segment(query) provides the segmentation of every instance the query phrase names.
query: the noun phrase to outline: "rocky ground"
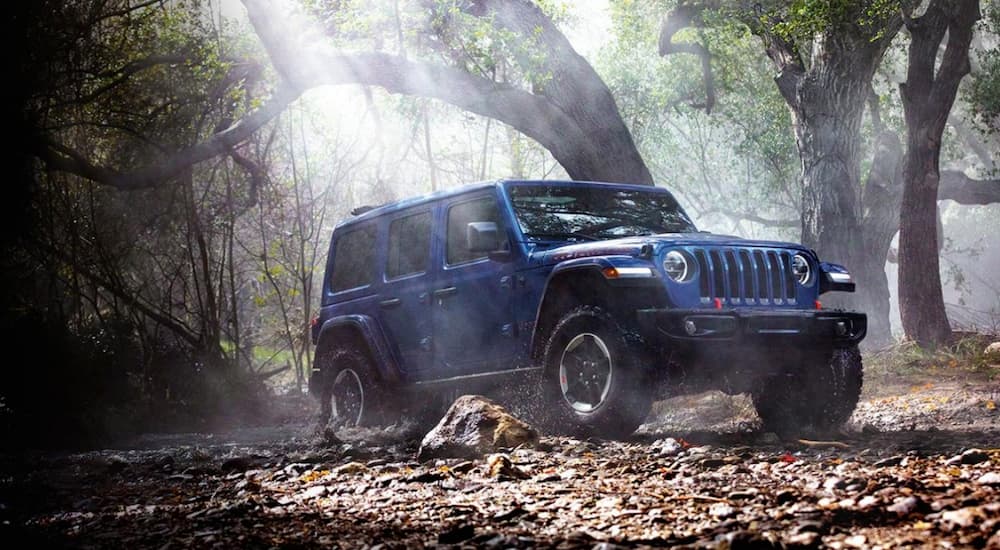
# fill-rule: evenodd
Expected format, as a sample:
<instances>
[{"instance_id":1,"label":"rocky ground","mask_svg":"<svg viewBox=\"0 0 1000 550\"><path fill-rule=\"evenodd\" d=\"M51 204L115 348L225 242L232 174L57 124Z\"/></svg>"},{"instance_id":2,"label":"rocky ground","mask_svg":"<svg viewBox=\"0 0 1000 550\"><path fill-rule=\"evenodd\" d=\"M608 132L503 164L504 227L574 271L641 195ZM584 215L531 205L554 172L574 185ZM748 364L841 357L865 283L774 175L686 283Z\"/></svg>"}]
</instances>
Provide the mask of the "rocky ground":
<instances>
[{"instance_id":1,"label":"rocky ground","mask_svg":"<svg viewBox=\"0 0 1000 550\"><path fill-rule=\"evenodd\" d=\"M660 402L649 423L627 441L584 440L543 436L536 448L505 449L478 459L415 460L420 434L405 428L336 432L336 438L317 438L308 422L224 433L145 436L118 449L81 453L22 453L3 455L0 500L3 541L22 540L25 547L331 547L456 545L499 548L627 546L884 548L898 546L1000 548L1000 415L996 407L1000 386L994 378L965 383L950 380L899 386L866 396L845 432L830 441L785 441L756 429L751 405L744 399L708 394Z\"/></svg>"}]
</instances>

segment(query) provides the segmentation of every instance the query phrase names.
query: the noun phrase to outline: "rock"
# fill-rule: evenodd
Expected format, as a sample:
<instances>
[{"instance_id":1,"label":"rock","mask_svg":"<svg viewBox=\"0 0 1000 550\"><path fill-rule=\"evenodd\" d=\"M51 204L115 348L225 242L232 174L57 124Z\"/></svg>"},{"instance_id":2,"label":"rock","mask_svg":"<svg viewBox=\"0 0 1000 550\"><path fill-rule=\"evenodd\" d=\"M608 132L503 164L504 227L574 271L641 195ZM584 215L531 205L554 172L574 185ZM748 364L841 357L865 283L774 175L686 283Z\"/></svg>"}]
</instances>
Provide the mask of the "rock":
<instances>
[{"instance_id":1,"label":"rock","mask_svg":"<svg viewBox=\"0 0 1000 550\"><path fill-rule=\"evenodd\" d=\"M538 432L527 424L513 416L497 403L487 398L476 395L459 396L441 420L424 438L418 451L417 458L422 461L434 458L477 458L504 448L509 448L524 445L535 445L538 441Z\"/></svg>"},{"instance_id":2,"label":"rock","mask_svg":"<svg viewBox=\"0 0 1000 550\"><path fill-rule=\"evenodd\" d=\"M303 497L308 499L317 498L326 495L328 491L327 487L323 485L316 485L306 489L301 493Z\"/></svg>"},{"instance_id":3,"label":"rock","mask_svg":"<svg viewBox=\"0 0 1000 550\"><path fill-rule=\"evenodd\" d=\"M887 510L900 516L907 516L918 511L925 510L927 507L922 500L915 496L910 496L899 499L893 504L887 507Z\"/></svg>"},{"instance_id":4,"label":"rock","mask_svg":"<svg viewBox=\"0 0 1000 550\"><path fill-rule=\"evenodd\" d=\"M414 473L403 479L407 482L424 483L430 483L444 480L447 476L443 473L439 471L424 471L422 472Z\"/></svg>"},{"instance_id":5,"label":"rock","mask_svg":"<svg viewBox=\"0 0 1000 550\"><path fill-rule=\"evenodd\" d=\"M667 438L655 441L650 446L651 450L656 452L659 456L670 456L675 455L682 450L682 446L678 441L673 438Z\"/></svg>"},{"instance_id":6,"label":"rock","mask_svg":"<svg viewBox=\"0 0 1000 550\"><path fill-rule=\"evenodd\" d=\"M366 465L360 462L349 462L349 463L339 466L332 470L333 473L339 475L348 475L367 472L370 469Z\"/></svg>"},{"instance_id":7,"label":"rock","mask_svg":"<svg viewBox=\"0 0 1000 550\"><path fill-rule=\"evenodd\" d=\"M723 519L735 515L735 508L727 503L721 502L713 503L709 508L709 514L716 518Z\"/></svg>"},{"instance_id":8,"label":"rock","mask_svg":"<svg viewBox=\"0 0 1000 550\"><path fill-rule=\"evenodd\" d=\"M509 457L502 454L489 455L487 462L489 476L502 480L526 479L530 476L520 469L513 465Z\"/></svg>"},{"instance_id":9,"label":"rock","mask_svg":"<svg viewBox=\"0 0 1000 550\"><path fill-rule=\"evenodd\" d=\"M989 455L985 452L979 449L972 448L965 451L959 455L954 456L946 461L947 464L952 465L962 464L965 465L971 465L983 462L989 459Z\"/></svg>"},{"instance_id":10,"label":"rock","mask_svg":"<svg viewBox=\"0 0 1000 550\"><path fill-rule=\"evenodd\" d=\"M249 469L251 465L251 461L245 457L234 457L226 460L221 464L221 469L223 473L243 472Z\"/></svg>"},{"instance_id":11,"label":"rock","mask_svg":"<svg viewBox=\"0 0 1000 550\"><path fill-rule=\"evenodd\" d=\"M904 457L901 455L897 455L889 457L877 461L872 465L875 467L887 467L900 465Z\"/></svg>"},{"instance_id":12,"label":"rock","mask_svg":"<svg viewBox=\"0 0 1000 550\"><path fill-rule=\"evenodd\" d=\"M818 547L821 537L818 533L809 531L795 534L785 539L785 546L789 548L813 548Z\"/></svg>"},{"instance_id":13,"label":"rock","mask_svg":"<svg viewBox=\"0 0 1000 550\"><path fill-rule=\"evenodd\" d=\"M993 342L986 347L984 351L984 355L987 356L987 359L996 364L1000 364L1000 341L996 342Z\"/></svg>"},{"instance_id":14,"label":"rock","mask_svg":"<svg viewBox=\"0 0 1000 550\"><path fill-rule=\"evenodd\" d=\"M984 474L977 479L977 483L984 485L996 486L1000 486L1000 473L994 472L989 472Z\"/></svg>"},{"instance_id":15,"label":"rock","mask_svg":"<svg viewBox=\"0 0 1000 550\"><path fill-rule=\"evenodd\" d=\"M794 490L790 489L783 489L775 493L775 500L778 504L782 504L794 501L798 499L798 495Z\"/></svg>"},{"instance_id":16,"label":"rock","mask_svg":"<svg viewBox=\"0 0 1000 550\"><path fill-rule=\"evenodd\" d=\"M956 510L945 511L941 513L941 520L942 526L945 530L950 531L961 528L968 528L974 525L980 518L979 508L973 507L967 507Z\"/></svg>"}]
</instances>

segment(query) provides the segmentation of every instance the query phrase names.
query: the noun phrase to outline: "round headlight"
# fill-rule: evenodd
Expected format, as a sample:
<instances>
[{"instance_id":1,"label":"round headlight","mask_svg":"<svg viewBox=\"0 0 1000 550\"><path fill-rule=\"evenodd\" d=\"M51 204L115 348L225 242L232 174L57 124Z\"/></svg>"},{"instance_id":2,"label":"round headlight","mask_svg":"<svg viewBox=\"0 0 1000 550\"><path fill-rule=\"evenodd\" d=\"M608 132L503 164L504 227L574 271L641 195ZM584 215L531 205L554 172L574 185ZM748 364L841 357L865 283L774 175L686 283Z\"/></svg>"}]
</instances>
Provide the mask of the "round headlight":
<instances>
[{"instance_id":1,"label":"round headlight","mask_svg":"<svg viewBox=\"0 0 1000 550\"><path fill-rule=\"evenodd\" d=\"M807 258L801 254L796 254L792 259L791 265L792 271L799 284L805 285L809 282L811 275L811 270Z\"/></svg>"},{"instance_id":2,"label":"round headlight","mask_svg":"<svg viewBox=\"0 0 1000 550\"><path fill-rule=\"evenodd\" d=\"M666 254L663 262L663 266L666 273L670 278L677 282L683 282L687 280L690 271L687 258L680 251L671 251Z\"/></svg>"}]
</instances>

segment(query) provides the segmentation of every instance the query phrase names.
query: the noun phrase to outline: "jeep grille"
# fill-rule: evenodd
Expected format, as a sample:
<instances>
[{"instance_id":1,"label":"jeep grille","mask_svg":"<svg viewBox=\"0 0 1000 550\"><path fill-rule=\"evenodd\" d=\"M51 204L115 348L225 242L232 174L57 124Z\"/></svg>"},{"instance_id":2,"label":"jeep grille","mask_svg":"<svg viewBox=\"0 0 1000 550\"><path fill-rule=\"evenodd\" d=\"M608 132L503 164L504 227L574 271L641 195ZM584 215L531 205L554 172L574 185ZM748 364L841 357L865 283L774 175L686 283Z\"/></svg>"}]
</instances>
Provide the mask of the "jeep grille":
<instances>
[{"instance_id":1,"label":"jeep grille","mask_svg":"<svg viewBox=\"0 0 1000 550\"><path fill-rule=\"evenodd\" d=\"M692 251L699 265L699 284L701 301L707 303L716 298L733 305L775 305L792 304L796 302L796 292L794 276L791 270L791 259L793 252L782 250L739 248L697 248Z\"/></svg>"}]
</instances>

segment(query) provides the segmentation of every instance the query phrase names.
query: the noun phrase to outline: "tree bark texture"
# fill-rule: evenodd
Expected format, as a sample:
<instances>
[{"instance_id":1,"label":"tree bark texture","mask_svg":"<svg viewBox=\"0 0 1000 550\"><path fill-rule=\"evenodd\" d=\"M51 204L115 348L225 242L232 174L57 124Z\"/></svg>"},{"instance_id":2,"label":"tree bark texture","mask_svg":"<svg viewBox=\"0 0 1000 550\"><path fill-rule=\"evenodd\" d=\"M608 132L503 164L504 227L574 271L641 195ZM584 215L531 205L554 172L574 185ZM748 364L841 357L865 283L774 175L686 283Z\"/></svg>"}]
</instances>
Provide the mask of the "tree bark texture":
<instances>
[{"instance_id":1,"label":"tree bark texture","mask_svg":"<svg viewBox=\"0 0 1000 550\"><path fill-rule=\"evenodd\" d=\"M865 341L869 347L880 348L891 343L890 309L891 291L885 269L886 261L892 240L898 229L902 187L902 166L903 152L899 137L895 132L881 131L876 138L874 146L875 150L871 169L865 184L862 197L862 224L863 254L858 265L854 270L858 279L857 295L859 303L864 304L868 315L868 336Z\"/></svg>"},{"instance_id":2,"label":"tree bark texture","mask_svg":"<svg viewBox=\"0 0 1000 550\"><path fill-rule=\"evenodd\" d=\"M871 338L868 343L877 345L889 342L889 302L888 285L884 271L888 245L895 231L885 225L895 226L893 203L875 204L866 212L863 207L860 168L861 124L874 73L888 45L888 39L873 41L871 36L853 27L817 36L808 68L795 46L778 36L762 31L766 51L779 70L776 83L790 110L801 163L802 206L801 211L802 243L817 251L823 260L845 264L854 275L857 283L857 293L828 295L823 301L829 306L860 310L869 313ZM872 175L887 196L892 197L892 176L898 169L898 150L882 136L874 165L881 173Z\"/></svg>"},{"instance_id":3,"label":"tree bark texture","mask_svg":"<svg viewBox=\"0 0 1000 550\"><path fill-rule=\"evenodd\" d=\"M904 331L908 337L923 346L939 345L950 340L951 331L944 304L940 273L937 227L937 204L941 174L939 165L942 135L961 80L971 70L968 54L975 23L980 17L978 0L933 0L920 18L906 20L911 35L907 80L900 87L907 130L907 143L904 164L904 184L900 222L899 267L900 310ZM947 34L947 44L938 68L938 51Z\"/></svg>"}]
</instances>

